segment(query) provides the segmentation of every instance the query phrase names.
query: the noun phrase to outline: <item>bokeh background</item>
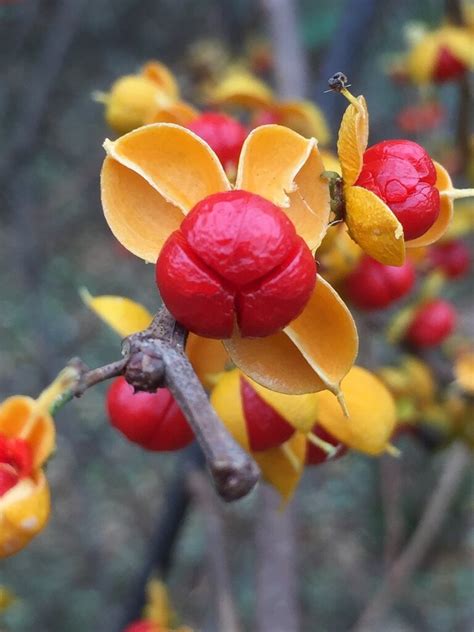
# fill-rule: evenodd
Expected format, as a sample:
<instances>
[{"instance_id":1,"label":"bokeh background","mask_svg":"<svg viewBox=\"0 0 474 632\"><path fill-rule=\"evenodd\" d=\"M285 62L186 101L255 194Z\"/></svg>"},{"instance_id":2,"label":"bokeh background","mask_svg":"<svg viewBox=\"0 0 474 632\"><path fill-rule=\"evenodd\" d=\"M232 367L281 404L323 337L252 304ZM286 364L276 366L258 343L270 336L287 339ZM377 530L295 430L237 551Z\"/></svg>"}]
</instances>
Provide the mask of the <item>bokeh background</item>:
<instances>
[{"instance_id":1,"label":"bokeh background","mask_svg":"<svg viewBox=\"0 0 474 632\"><path fill-rule=\"evenodd\" d=\"M0 0L0 396L21 393L36 395L72 355L79 355L92 367L118 358L119 340L83 306L77 290L84 285L94 294L121 294L139 300L153 310L159 305L151 269L123 251L113 238L102 217L98 179L106 130L101 105L90 98L94 90L106 90L118 76L134 72L146 59L157 58L170 65L180 79L187 97L193 96L188 70L190 48L204 38L218 38L232 57L242 56L250 39L268 35L263 11L255 0L113 0ZM0 563L0 582L16 592L20 601L0 616L0 630L11 632L82 632L86 630L118 632L135 602L136 586L150 560L154 532L162 516L164 498L178 461L176 455L150 455L125 441L109 427L104 414L104 387L97 387L59 413L57 454L47 468L55 503L50 525L23 553ZM346 459L307 472L294 504L298 592L302 631L342 632L350 629L383 575L384 503L380 462L351 453ZM371 142L400 135L395 115L418 97L414 87L395 85L385 72L388 54L404 48L402 30L409 20L438 24L445 8L443 0L302 0L298 4L300 33L308 56L310 75L308 94L326 111L334 135L344 103L336 94L323 94L328 75L341 69L348 74L356 93L365 93L371 113ZM473 568L474 538L472 480L468 477L453 501L442 532L380 629L396 632L469 632L474 629ZM185 521L168 581L174 603L183 621L199 630L213 630L212 589L206 554L206 515L197 502ZM233 588L245 630L252 631L255 591L255 517L260 501L256 492L236 505L221 508L225 522ZM401 442L404 456L394 471L401 486L400 509L405 539L415 526L427 494L433 488L443 457L408 439ZM446 85L439 94L449 115L428 141L434 156L447 158L454 141L456 87ZM462 311L464 329L472 328L471 281L447 289ZM349 56L348 37L358 52ZM338 64L328 70L328 60Z\"/></svg>"}]
</instances>

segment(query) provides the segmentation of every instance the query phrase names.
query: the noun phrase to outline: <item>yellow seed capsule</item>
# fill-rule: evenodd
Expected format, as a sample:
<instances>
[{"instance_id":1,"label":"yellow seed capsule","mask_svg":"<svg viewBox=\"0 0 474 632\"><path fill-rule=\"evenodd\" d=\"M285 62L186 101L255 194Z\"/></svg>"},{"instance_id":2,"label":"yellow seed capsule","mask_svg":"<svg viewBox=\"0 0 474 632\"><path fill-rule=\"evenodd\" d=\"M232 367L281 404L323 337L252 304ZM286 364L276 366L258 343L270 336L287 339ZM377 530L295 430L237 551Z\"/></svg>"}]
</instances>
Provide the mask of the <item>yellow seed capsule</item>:
<instances>
[{"instance_id":1,"label":"yellow seed capsule","mask_svg":"<svg viewBox=\"0 0 474 632\"><path fill-rule=\"evenodd\" d=\"M309 432L315 424L317 413L316 394L288 395L275 392L258 385L236 369L221 374L211 395L211 402L221 420L237 442L254 457L261 470L263 479L276 488L285 500L289 499L295 490L301 476L306 456L306 438L304 433ZM295 432L296 428L303 432Z\"/></svg>"},{"instance_id":2,"label":"yellow seed capsule","mask_svg":"<svg viewBox=\"0 0 474 632\"><path fill-rule=\"evenodd\" d=\"M114 83L109 93L104 98L106 108L105 113L106 123L119 134L124 134L143 125L150 118L160 91L155 83L147 77L139 75L129 75L121 78Z\"/></svg>"},{"instance_id":3,"label":"yellow seed capsule","mask_svg":"<svg viewBox=\"0 0 474 632\"><path fill-rule=\"evenodd\" d=\"M25 547L33 537L37 535L44 527L48 519L50 511L50 497L48 484L42 471L38 470L33 476L22 480L0 498L0 558L7 557L16 553Z\"/></svg>"},{"instance_id":4,"label":"yellow seed capsule","mask_svg":"<svg viewBox=\"0 0 474 632\"><path fill-rule=\"evenodd\" d=\"M396 411L394 399L388 390L378 378L368 371L360 367L354 366L342 381L342 390L348 411L348 417L344 416L337 399L331 392L324 391L317 394L318 408L318 422L332 435L350 448L372 455L377 455L386 451L389 447L389 441L395 427L396 419Z\"/></svg>"}]
</instances>

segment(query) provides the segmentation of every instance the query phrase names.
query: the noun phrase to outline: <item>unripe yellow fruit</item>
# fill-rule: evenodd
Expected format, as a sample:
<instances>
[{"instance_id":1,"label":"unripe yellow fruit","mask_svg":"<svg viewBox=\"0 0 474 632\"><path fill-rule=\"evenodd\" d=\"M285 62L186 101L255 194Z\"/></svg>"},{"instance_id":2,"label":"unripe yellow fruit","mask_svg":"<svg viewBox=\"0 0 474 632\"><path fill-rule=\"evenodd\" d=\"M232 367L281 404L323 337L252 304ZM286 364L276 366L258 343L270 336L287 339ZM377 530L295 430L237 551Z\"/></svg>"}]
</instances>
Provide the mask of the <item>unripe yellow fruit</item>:
<instances>
[{"instance_id":1,"label":"unripe yellow fruit","mask_svg":"<svg viewBox=\"0 0 474 632\"><path fill-rule=\"evenodd\" d=\"M156 105L160 90L152 80L144 76L138 75L129 75L121 78L114 83L110 92L106 98L105 118L108 125L119 134L124 134L143 125L151 115Z\"/></svg>"}]
</instances>

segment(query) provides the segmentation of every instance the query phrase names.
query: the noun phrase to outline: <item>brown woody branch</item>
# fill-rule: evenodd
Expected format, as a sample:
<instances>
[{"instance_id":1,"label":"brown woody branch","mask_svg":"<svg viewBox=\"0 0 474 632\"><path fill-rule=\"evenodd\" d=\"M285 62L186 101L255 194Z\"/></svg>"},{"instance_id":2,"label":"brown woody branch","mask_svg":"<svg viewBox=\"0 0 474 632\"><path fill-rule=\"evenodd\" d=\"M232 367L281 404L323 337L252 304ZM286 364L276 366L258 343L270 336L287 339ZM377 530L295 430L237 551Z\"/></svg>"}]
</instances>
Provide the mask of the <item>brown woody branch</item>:
<instances>
[{"instance_id":1,"label":"brown woody branch","mask_svg":"<svg viewBox=\"0 0 474 632\"><path fill-rule=\"evenodd\" d=\"M445 464L437 485L428 500L420 520L414 532L405 548L390 569L382 583L350 632L371 632L377 629L385 616L404 589L409 587L410 579L425 556L437 535L448 513L449 507L465 475L470 463L470 452L463 443L454 443L447 454Z\"/></svg>"},{"instance_id":2,"label":"brown woody branch","mask_svg":"<svg viewBox=\"0 0 474 632\"><path fill-rule=\"evenodd\" d=\"M78 358L71 361L79 370L80 377L76 385L58 404L62 405L74 397L79 397L89 388L105 380L122 375L138 391L154 392L160 386L167 386L173 394L194 432L204 454L218 494L226 501L236 500L246 495L252 490L259 478L259 471L254 461L233 439L215 413L201 384L184 352L187 335L187 331L175 321L167 309L163 307L155 316L149 328L125 338L122 347L123 359L90 371Z\"/></svg>"}]
</instances>

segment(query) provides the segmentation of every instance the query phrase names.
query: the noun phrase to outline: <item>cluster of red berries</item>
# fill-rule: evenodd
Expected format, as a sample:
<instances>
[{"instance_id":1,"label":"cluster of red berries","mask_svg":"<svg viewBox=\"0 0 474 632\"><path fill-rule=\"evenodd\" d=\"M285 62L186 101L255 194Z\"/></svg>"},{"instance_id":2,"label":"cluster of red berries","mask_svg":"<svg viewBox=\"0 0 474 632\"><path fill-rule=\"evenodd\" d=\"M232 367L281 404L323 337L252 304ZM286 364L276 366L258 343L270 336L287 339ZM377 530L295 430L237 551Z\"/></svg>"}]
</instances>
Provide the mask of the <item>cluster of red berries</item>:
<instances>
[{"instance_id":1,"label":"cluster of red berries","mask_svg":"<svg viewBox=\"0 0 474 632\"><path fill-rule=\"evenodd\" d=\"M106 407L111 424L132 442L152 451L168 451L181 449L190 443L194 437L193 433L180 409L168 389L164 388L158 389L156 393L135 392L123 377L119 377L110 386L107 395ZM240 384L240 393L250 449L255 452L264 451L281 445L291 438L296 430L282 416L255 391L247 380L242 378ZM312 434L337 448L332 458L343 456L347 449L319 425L315 424ZM314 465L328 461L328 452L308 442L306 461L307 465Z\"/></svg>"},{"instance_id":2,"label":"cluster of red berries","mask_svg":"<svg viewBox=\"0 0 474 632\"><path fill-rule=\"evenodd\" d=\"M386 140L371 147L364 153L362 170L355 184L371 191L387 204L403 227L405 240L411 240L419 237L428 231L438 218L440 207L440 194L435 185L437 177L434 164L427 152L419 144L406 140Z\"/></svg>"},{"instance_id":3,"label":"cluster of red berries","mask_svg":"<svg viewBox=\"0 0 474 632\"><path fill-rule=\"evenodd\" d=\"M0 434L0 497L16 485L21 478L27 477L31 474L33 465L32 454L31 448L27 442L20 438L10 438Z\"/></svg>"},{"instance_id":4,"label":"cluster of red berries","mask_svg":"<svg viewBox=\"0 0 474 632\"><path fill-rule=\"evenodd\" d=\"M243 337L261 337L270 335L282 329L301 313L310 297L316 281L316 264L308 246L296 233L294 226L281 209L269 201L255 194L240 190L235 190L208 196L198 203L182 222L181 227L168 238L157 261L156 280L163 301L175 318L189 330L199 335L212 338L230 338L236 325Z\"/></svg>"}]
</instances>

